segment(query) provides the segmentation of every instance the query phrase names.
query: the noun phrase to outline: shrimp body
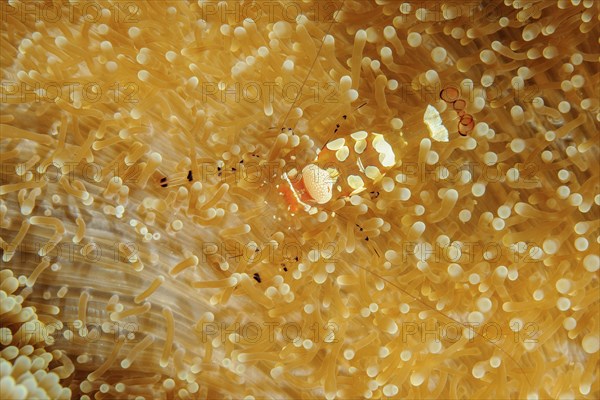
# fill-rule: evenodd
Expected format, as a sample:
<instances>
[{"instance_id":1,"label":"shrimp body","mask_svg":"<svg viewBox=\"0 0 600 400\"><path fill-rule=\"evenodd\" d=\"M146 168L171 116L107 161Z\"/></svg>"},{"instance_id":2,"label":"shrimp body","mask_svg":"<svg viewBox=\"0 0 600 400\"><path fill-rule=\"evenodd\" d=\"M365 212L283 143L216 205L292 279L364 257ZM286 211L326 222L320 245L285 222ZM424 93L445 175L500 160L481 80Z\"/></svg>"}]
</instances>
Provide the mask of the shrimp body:
<instances>
[{"instance_id":1,"label":"shrimp body","mask_svg":"<svg viewBox=\"0 0 600 400\"><path fill-rule=\"evenodd\" d=\"M333 198L348 197L366 191L381 180L387 171L396 165L398 158L393 149L382 134L364 131L357 131L347 137L341 137L327 143L321 150L313 162L303 168L301 173L282 174L283 183L279 189L288 204L290 211L295 211L301 207L306 211L312 213L316 212L316 207L329 203Z\"/></svg>"}]
</instances>

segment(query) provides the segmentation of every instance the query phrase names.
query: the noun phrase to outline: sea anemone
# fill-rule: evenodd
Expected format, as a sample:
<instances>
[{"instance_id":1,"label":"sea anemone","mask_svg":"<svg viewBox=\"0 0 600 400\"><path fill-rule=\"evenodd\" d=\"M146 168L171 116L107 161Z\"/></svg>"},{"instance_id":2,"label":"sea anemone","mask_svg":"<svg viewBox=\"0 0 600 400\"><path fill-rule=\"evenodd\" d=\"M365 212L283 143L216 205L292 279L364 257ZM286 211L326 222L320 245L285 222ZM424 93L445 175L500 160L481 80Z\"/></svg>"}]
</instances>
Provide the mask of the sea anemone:
<instances>
[{"instance_id":1,"label":"sea anemone","mask_svg":"<svg viewBox=\"0 0 600 400\"><path fill-rule=\"evenodd\" d=\"M437 2L381 0L79 2L10 0L1 4L1 153L0 388L3 398L315 398L599 398L600 189L599 144L600 98L598 5L592 0Z\"/></svg>"}]
</instances>

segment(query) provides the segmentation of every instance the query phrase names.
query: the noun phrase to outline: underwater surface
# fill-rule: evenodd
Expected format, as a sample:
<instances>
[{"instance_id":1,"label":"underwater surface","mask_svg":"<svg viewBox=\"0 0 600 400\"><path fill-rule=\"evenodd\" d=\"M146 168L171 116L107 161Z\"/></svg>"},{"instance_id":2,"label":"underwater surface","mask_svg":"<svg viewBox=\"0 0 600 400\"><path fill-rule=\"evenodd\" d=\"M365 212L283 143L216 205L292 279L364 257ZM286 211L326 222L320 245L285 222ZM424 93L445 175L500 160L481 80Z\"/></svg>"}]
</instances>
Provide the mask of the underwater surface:
<instances>
[{"instance_id":1,"label":"underwater surface","mask_svg":"<svg viewBox=\"0 0 600 400\"><path fill-rule=\"evenodd\" d=\"M0 166L0 396L4 399L80 398L85 399L264 399L363 398L594 399L599 397L600 134L599 4L591 0L397 1L389 0L241 1L9 1L1 3Z\"/></svg>"}]
</instances>

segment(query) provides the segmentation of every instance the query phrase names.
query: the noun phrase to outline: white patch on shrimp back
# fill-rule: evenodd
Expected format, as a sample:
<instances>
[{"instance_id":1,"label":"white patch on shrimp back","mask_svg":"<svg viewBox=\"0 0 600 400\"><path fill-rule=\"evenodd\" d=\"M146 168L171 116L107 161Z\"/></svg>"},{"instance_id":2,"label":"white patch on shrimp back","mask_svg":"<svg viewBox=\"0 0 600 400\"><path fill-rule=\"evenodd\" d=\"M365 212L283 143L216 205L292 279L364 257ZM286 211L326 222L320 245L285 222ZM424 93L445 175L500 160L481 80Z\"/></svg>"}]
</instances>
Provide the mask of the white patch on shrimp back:
<instances>
[{"instance_id":1,"label":"white patch on shrimp back","mask_svg":"<svg viewBox=\"0 0 600 400\"><path fill-rule=\"evenodd\" d=\"M423 120L429 130L430 136L433 140L440 142L448 142L448 130L443 124L442 118L436 108L430 105L428 105L423 117Z\"/></svg>"}]
</instances>

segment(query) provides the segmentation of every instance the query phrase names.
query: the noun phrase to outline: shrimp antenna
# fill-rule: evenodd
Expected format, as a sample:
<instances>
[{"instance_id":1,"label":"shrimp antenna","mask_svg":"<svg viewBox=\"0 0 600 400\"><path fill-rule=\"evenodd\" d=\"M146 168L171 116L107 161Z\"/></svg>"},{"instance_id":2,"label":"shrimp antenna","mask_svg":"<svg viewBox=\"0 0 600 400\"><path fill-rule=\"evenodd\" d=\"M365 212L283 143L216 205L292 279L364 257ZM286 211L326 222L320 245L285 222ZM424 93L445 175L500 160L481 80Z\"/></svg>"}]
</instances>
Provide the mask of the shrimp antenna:
<instances>
[{"instance_id":1,"label":"shrimp antenna","mask_svg":"<svg viewBox=\"0 0 600 400\"><path fill-rule=\"evenodd\" d=\"M302 90L306 83L309 77L323 47L326 37L328 36L335 21L335 17L333 17L330 23L318 49L315 57L312 62L306 75L298 91L297 95L294 99L287 112L281 124L282 129L285 125L285 123L291 112L302 91ZM335 11L334 15L340 12L344 5L344 0L339 9Z\"/></svg>"},{"instance_id":2,"label":"shrimp antenna","mask_svg":"<svg viewBox=\"0 0 600 400\"><path fill-rule=\"evenodd\" d=\"M333 140L333 138L339 129L341 125L340 123L337 123L333 133L332 134L324 144L321 148L321 152L329 142ZM368 101L366 101L360 105L352 110L351 112L353 113L355 112L364 106L368 104ZM345 121L347 117L347 115L344 115L342 117Z\"/></svg>"}]
</instances>

